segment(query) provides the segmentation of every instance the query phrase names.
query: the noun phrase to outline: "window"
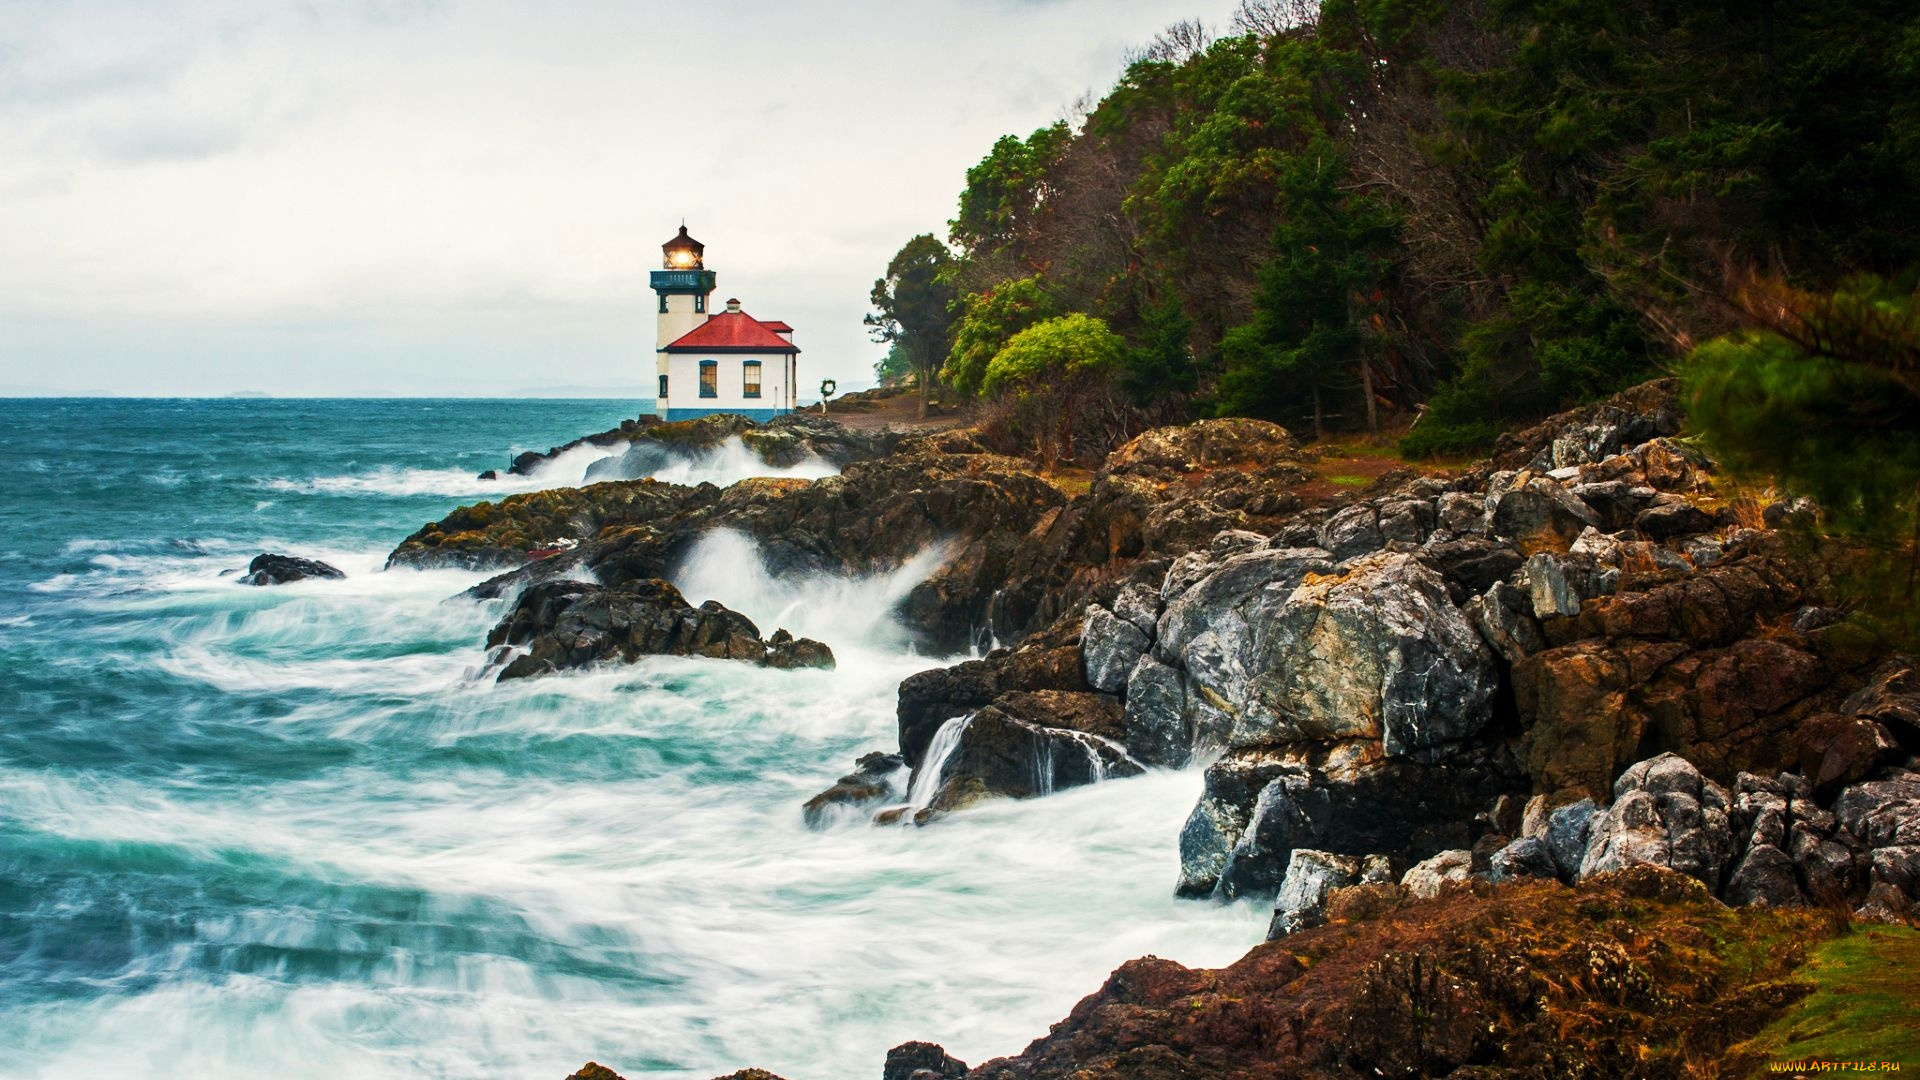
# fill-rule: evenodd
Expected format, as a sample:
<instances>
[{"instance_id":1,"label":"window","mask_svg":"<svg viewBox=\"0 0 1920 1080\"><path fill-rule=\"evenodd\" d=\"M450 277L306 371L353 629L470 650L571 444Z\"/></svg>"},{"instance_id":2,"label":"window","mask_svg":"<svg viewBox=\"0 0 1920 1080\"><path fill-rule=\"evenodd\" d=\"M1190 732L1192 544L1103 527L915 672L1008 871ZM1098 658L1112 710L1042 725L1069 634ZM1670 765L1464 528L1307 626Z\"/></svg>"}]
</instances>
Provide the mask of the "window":
<instances>
[{"instance_id":1,"label":"window","mask_svg":"<svg viewBox=\"0 0 1920 1080\"><path fill-rule=\"evenodd\" d=\"M702 360L699 365L699 398L717 398L717 362L712 360Z\"/></svg>"},{"instance_id":2,"label":"window","mask_svg":"<svg viewBox=\"0 0 1920 1080\"><path fill-rule=\"evenodd\" d=\"M761 398L761 377L762 365L760 361L744 361L743 366L743 396L747 398Z\"/></svg>"},{"instance_id":3,"label":"window","mask_svg":"<svg viewBox=\"0 0 1920 1080\"><path fill-rule=\"evenodd\" d=\"M659 384L658 397L663 398L668 398L668 377L665 373L658 376Z\"/></svg>"},{"instance_id":4,"label":"window","mask_svg":"<svg viewBox=\"0 0 1920 1080\"><path fill-rule=\"evenodd\" d=\"M693 309L695 313L705 313L707 299L705 295L696 293L693 298Z\"/></svg>"},{"instance_id":5,"label":"window","mask_svg":"<svg viewBox=\"0 0 1920 1080\"><path fill-rule=\"evenodd\" d=\"M668 298L668 294L662 291L659 295L659 307L658 309L660 313L668 313L669 309Z\"/></svg>"}]
</instances>

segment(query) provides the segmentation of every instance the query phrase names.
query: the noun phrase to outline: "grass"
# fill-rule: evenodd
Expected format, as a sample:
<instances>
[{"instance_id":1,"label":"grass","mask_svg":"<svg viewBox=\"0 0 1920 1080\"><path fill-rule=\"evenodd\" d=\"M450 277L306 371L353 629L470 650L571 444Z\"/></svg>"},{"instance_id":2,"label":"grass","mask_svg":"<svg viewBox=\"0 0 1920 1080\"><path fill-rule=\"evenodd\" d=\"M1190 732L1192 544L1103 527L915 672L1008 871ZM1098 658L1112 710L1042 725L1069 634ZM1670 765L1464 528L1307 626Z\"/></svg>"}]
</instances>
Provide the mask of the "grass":
<instances>
[{"instance_id":1,"label":"grass","mask_svg":"<svg viewBox=\"0 0 1920 1080\"><path fill-rule=\"evenodd\" d=\"M1793 973L1792 979L1813 983L1817 989L1736 1050L1738 1055L1761 1061L1753 1076L1764 1076L1767 1061L1896 1061L1908 1068L1920 1068L1920 931L1904 927L1862 925L1813 949L1806 963Z\"/></svg>"}]
</instances>

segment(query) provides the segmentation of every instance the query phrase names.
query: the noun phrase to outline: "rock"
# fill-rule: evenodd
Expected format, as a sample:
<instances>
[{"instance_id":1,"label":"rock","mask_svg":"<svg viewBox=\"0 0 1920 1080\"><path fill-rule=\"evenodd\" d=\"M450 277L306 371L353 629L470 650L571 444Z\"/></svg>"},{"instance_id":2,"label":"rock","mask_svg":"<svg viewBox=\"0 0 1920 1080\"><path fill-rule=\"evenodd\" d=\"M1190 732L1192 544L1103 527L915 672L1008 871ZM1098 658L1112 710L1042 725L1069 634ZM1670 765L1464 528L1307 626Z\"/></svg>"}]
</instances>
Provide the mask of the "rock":
<instances>
[{"instance_id":1,"label":"rock","mask_svg":"<svg viewBox=\"0 0 1920 1080\"><path fill-rule=\"evenodd\" d=\"M1906 773L1896 778L1858 783L1845 789L1834 801L1833 811L1839 824L1864 847L1870 849L1887 847L1920 845L1920 774Z\"/></svg>"},{"instance_id":2,"label":"rock","mask_svg":"<svg viewBox=\"0 0 1920 1080\"><path fill-rule=\"evenodd\" d=\"M753 622L711 600L695 608L667 581L653 579L606 587L566 581L541 583L526 590L489 634L488 647L509 646L527 650L507 663L498 675L501 681L572 669L607 661L631 662L645 655L674 655L743 660L761 665L832 667L832 653L821 643L777 632L773 641L762 641Z\"/></svg>"},{"instance_id":3,"label":"rock","mask_svg":"<svg viewBox=\"0 0 1920 1080\"><path fill-rule=\"evenodd\" d=\"M1731 803L1725 790L1707 779L1684 758L1668 753L1633 765L1614 783L1615 802L1592 821L1579 875L1585 877L1642 863L1667 867L1695 878L1713 890L1718 890L1733 850L1728 812Z\"/></svg>"},{"instance_id":4,"label":"rock","mask_svg":"<svg viewBox=\"0 0 1920 1080\"><path fill-rule=\"evenodd\" d=\"M1400 884L1416 899L1430 899L1438 896L1444 884L1464 882L1471 876L1473 857L1470 851L1457 849L1441 852L1419 863L1407 871Z\"/></svg>"},{"instance_id":5,"label":"rock","mask_svg":"<svg viewBox=\"0 0 1920 1080\"><path fill-rule=\"evenodd\" d=\"M808 668L832 670L837 664L831 651L825 644L809 638L797 638L783 628L779 628L766 642L768 650L763 662L766 667L787 670Z\"/></svg>"},{"instance_id":6,"label":"rock","mask_svg":"<svg viewBox=\"0 0 1920 1080\"><path fill-rule=\"evenodd\" d=\"M1238 418L1200 421L1185 425L1151 429L1110 454L1103 466L1108 473L1125 474L1156 470L1189 473L1210 467L1296 458L1300 452L1298 442L1282 427L1263 421Z\"/></svg>"},{"instance_id":7,"label":"rock","mask_svg":"<svg viewBox=\"0 0 1920 1080\"><path fill-rule=\"evenodd\" d=\"M1376 744L1344 743L1313 751L1243 751L1223 759L1207 771L1207 787L1181 835L1182 895L1216 895L1225 899L1272 893L1281 885L1290 852L1301 847L1341 854L1385 854L1415 862L1438 851L1471 844L1474 814L1517 781L1495 760L1461 758L1433 766L1404 758L1381 758ZM1247 790L1254 780L1265 780L1250 799Z\"/></svg>"},{"instance_id":8,"label":"rock","mask_svg":"<svg viewBox=\"0 0 1920 1080\"><path fill-rule=\"evenodd\" d=\"M1854 913L1855 920L1896 924L1904 924L1910 921L1914 908L1912 900L1898 889L1886 882L1876 882L1870 887L1866 900Z\"/></svg>"},{"instance_id":9,"label":"rock","mask_svg":"<svg viewBox=\"0 0 1920 1080\"><path fill-rule=\"evenodd\" d=\"M1807 901L1799 885L1794 862L1784 851L1774 845L1762 843L1750 847L1729 878L1722 895L1728 904L1775 907L1804 906Z\"/></svg>"},{"instance_id":10,"label":"rock","mask_svg":"<svg viewBox=\"0 0 1920 1080\"><path fill-rule=\"evenodd\" d=\"M1194 732L1188 720L1184 688L1178 671L1147 655L1141 657L1127 680L1124 722L1124 742L1135 759L1148 765L1176 768L1186 765L1191 759L1194 749Z\"/></svg>"},{"instance_id":11,"label":"rock","mask_svg":"<svg viewBox=\"0 0 1920 1080\"><path fill-rule=\"evenodd\" d=\"M1866 778L1881 767L1903 760L1907 755L1885 726L1870 719L1824 712L1809 718L1798 729L1798 761L1801 771L1812 783L1816 797L1829 798L1843 788Z\"/></svg>"},{"instance_id":12,"label":"rock","mask_svg":"<svg viewBox=\"0 0 1920 1080\"><path fill-rule=\"evenodd\" d=\"M1495 536L1512 541L1527 554L1543 550L1565 551L1587 525L1599 525L1599 519L1588 506L1551 479L1537 478L1500 493L1491 518L1491 531Z\"/></svg>"},{"instance_id":13,"label":"rock","mask_svg":"<svg viewBox=\"0 0 1920 1080\"><path fill-rule=\"evenodd\" d=\"M1550 553L1540 552L1532 556L1525 565L1524 575L1534 616L1539 619L1578 615L1581 605L1581 597L1570 582L1560 560Z\"/></svg>"},{"instance_id":14,"label":"rock","mask_svg":"<svg viewBox=\"0 0 1920 1080\"><path fill-rule=\"evenodd\" d=\"M904 786L897 781L907 765L901 755L873 752L862 756L856 763L856 770L840 778L835 785L808 800L803 807L803 819L809 828L819 829L844 820L858 820L869 815L873 807L902 800L905 795Z\"/></svg>"},{"instance_id":15,"label":"rock","mask_svg":"<svg viewBox=\"0 0 1920 1080\"><path fill-rule=\"evenodd\" d=\"M1269 941L1325 922L1325 905L1331 890L1357 884L1363 862L1359 857L1343 856L1307 849L1295 849L1291 854L1276 900L1275 910L1267 936Z\"/></svg>"},{"instance_id":16,"label":"rock","mask_svg":"<svg viewBox=\"0 0 1920 1080\"><path fill-rule=\"evenodd\" d=\"M1636 516L1646 505L1646 499L1635 493L1634 489L1621 480L1576 484L1570 487L1569 492L1588 506L1598 518L1599 532L1604 533L1616 532L1631 527Z\"/></svg>"},{"instance_id":17,"label":"rock","mask_svg":"<svg viewBox=\"0 0 1920 1080\"><path fill-rule=\"evenodd\" d=\"M1380 529L1378 511L1371 505L1361 504L1339 511L1322 526L1320 534L1320 546L1330 552L1336 560L1344 560L1380 549L1384 542Z\"/></svg>"},{"instance_id":18,"label":"rock","mask_svg":"<svg viewBox=\"0 0 1920 1080\"><path fill-rule=\"evenodd\" d=\"M1117 594L1113 609L1115 615L1137 628L1145 635L1154 634L1163 606L1158 590L1147 584L1135 583L1122 587Z\"/></svg>"},{"instance_id":19,"label":"rock","mask_svg":"<svg viewBox=\"0 0 1920 1080\"><path fill-rule=\"evenodd\" d=\"M1464 613L1488 645L1509 664L1516 664L1528 656L1546 649L1548 643L1533 613L1531 591L1503 582L1496 582L1482 595L1473 597L1465 606Z\"/></svg>"},{"instance_id":20,"label":"rock","mask_svg":"<svg viewBox=\"0 0 1920 1080\"><path fill-rule=\"evenodd\" d=\"M882 1080L962 1080L969 1070L965 1063L948 1055L939 1044L915 1041L899 1045L889 1050L885 1060Z\"/></svg>"},{"instance_id":21,"label":"rock","mask_svg":"<svg viewBox=\"0 0 1920 1080\"><path fill-rule=\"evenodd\" d=\"M1438 527L1456 535L1483 534L1488 526L1488 511L1485 497L1476 493L1458 492L1446 492L1437 497L1435 506Z\"/></svg>"},{"instance_id":22,"label":"rock","mask_svg":"<svg viewBox=\"0 0 1920 1080\"><path fill-rule=\"evenodd\" d=\"M1524 559L1514 548L1506 544L1476 536L1466 536L1450 540L1433 540L1424 547L1424 554L1440 568L1447 581L1458 588L1464 596L1482 595L1495 584L1504 582L1523 566Z\"/></svg>"},{"instance_id":23,"label":"rock","mask_svg":"<svg viewBox=\"0 0 1920 1080\"><path fill-rule=\"evenodd\" d=\"M1488 878L1495 883L1522 878L1554 879L1559 877L1560 871L1558 864L1546 842L1536 837L1522 837L1514 840L1493 854L1489 862Z\"/></svg>"},{"instance_id":24,"label":"rock","mask_svg":"<svg viewBox=\"0 0 1920 1080\"><path fill-rule=\"evenodd\" d=\"M1378 518L1378 531L1383 541L1417 545L1423 544L1436 529L1436 515L1433 503L1425 498L1388 499L1380 504Z\"/></svg>"},{"instance_id":25,"label":"rock","mask_svg":"<svg viewBox=\"0 0 1920 1080\"><path fill-rule=\"evenodd\" d=\"M1439 576L1412 555L1379 553L1356 560L1334 575L1316 571L1325 566L1312 551L1265 551L1237 556L1168 606L1154 651L1163 660L1176 658L1188 673L1189 707L1197 691L1226 715L1225 745L1232 748L1340 738L1379 738L1388 754L1420 752L1473 736L1488 722L1495 678L1491 655L1448 596Z\"/></svg>"},{"instance_id":26,"label":"rock","mask_svg":"<svg viewBox=\"0 0 1920 1080\"><path fill-rule=\"evenodd\" d=\"M1578 877L1587 847L1592 824L1599 811L1592 799L1584 798L1553 811L1548 817L1546 836L1549 851L1560 870L1563 880L1570 881Z\"/></svg>"},{"instance_id":27,"label":"rock","mask_svg":"<svg viewBox=\"0 0 1920 1080\"><path fill-rule=\"evenodd\" d=\"M1681 497L1665 496L1646 509L1637 514L1634 520L1634 528L1648 536L1659 540L1708 532L1717 525L1716 518Z\"/></svg>"},{"instance_id":28,"label":"rock","mask_svg":"<svg viewBox=\"0 0 1920 1080\"><path fill-rule=\"evenodd\" d=\"M1089 605L1081 635L1081 646L1086 668L1087 682L1096 689L1109 693L1121 693L1128 685L1129 677L1149 646L1149 639L1138 627L1098 605Z\"/></svg>"},{"instance_id":29,"label":"rock","mask_svg":"<svg viewBox=\"0 0 1920 1080\"><path fill-rule=\"evenodd\" d=\"M263 552L251 561L244 576L238 579L241 583L254 586L274 585L309 579L344 579L346 575L338 569L321 561Z\"/></svg>"},{"instance_id":30,"label":"rock","mask_svg":"<svg viewBox=\"0 0 1920 1080\"><path fill-rule=\"evenodd\" d=\"M576 1073L570 1075L566 1080L625 1080L611 1069L590 1061L579 1069Z\"/></svg>"},{"instance_id":31,"label":"rock","mask_svg":"<svg viewBox=\"0 0 1920 1080\"><path fill-rule=\"evenodd\" d=\"M1083 732L1044 726L1021 719L993 705L975 712L965 724L933 790L923 820L957 810L991 797L1031 798L1048 795L1057 790L1138 774L1142 769L1116 743ZM916 772L936 766L930 759L916 766Z\"/></svg>"}]
</instances>

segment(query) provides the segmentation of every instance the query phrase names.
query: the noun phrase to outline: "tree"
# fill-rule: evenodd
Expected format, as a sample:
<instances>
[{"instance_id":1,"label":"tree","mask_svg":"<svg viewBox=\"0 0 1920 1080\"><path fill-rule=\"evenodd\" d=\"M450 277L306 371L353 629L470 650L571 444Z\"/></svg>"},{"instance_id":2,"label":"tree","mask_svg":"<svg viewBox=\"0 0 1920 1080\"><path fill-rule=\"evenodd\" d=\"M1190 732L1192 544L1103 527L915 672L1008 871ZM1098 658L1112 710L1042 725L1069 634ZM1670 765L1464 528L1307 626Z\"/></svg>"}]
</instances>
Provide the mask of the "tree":
<instances>
[{"instance_id":1,"label":"tree","mask_svg":"<svg viewBox=\"0 0 1920 1080\"><path fill-rule=\"evenodd\" d=\"M1014 394L1033 418L1039 452L1047 469L1058 457L1072 455L1076 400L1116 371L1126 359L1127 343L1097 317L1076 313L1040 322L1014 335L989 364L982 383L984 392Z\"/></svg>"},{"instance_id":2,"label":"tree","mask_svg":"<svg viewBox=\"0 0 1920 1080\"><path fill-rule=\"evenodd\" d=\"M1696 348L1683 366L1692 417L1720 458L1735 471L1774 478L1792 493L1814 498L1829 526L1848 534L1884 539L1911 537L1920 485L1920 296L1913 277L1893 282L1866 274L1848 280L1830 294L1811 293L1773 282L1749 287L1741 305L1754 325Z\"/></svg>"},{"instance_id":3,"label":"tree","mask_svg":"<svg viewBox=\"0 0 1920 1080\"><path fill-rule=\"evenodd\" d=\"M890 343L904 353L917 375L920 387L920 417L927 417L931 383L936 369L946 353L952 318L949 309L955 294L945 275L953 258L944 244L928 233L911 238L889 262L885 277L875 281L870 300L876 311L863 318L876 342Z\"/></svg>"},{"instance_id":4,"label":"tree","mask_svg":"<svg viewBox=\"0 0 1920 1080\"><path fill-rule=\"evenodd\" d=\"M1374 410L1373 360L1364 331L1370 300L1384 274L1394 235L1393 218L1377 200L1344 194L1337 185L1347 176L1344 161L1330 141L1318 137L1284 163L1281 185L1287 210L1273 237L1274 257L1259 273L1255 318L1225 335L1222 342L1223 373L1215 406L1217 414L1278 416L1299 409L1303 396L1310 404L1315 439L1324 437L1324 391L1356 373L1369 429L1378 428Z\"/></svg>"},{"instance_id":5,"label":"tree","mask_svg":"<svg viewBox=\"0 0 1920 1080\"><path fill-rule=\"evenodd\" d=\"M953 326L952 343L941 376L961 394L980 394L990 362L1015 335L1033 325L1061 313L1060 307L1038 275L1003 283L983 293L966 296L957 303L961 313Z\"/></svg>"}]
</instances>

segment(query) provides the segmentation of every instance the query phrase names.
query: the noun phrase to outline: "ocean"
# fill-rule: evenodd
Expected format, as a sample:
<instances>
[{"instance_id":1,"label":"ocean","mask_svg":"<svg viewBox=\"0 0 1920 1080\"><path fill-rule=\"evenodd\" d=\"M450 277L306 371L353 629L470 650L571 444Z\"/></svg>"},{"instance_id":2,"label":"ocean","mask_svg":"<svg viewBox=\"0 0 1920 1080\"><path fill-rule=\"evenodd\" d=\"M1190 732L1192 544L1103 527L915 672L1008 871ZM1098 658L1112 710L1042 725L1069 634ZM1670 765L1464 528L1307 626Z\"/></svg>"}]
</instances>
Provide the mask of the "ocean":
<instances>
[{"instance_id":1,"label":"ocean","mask_svg":"<svg viewBox=\"0 0 1920 1080\"><path fill-rule=\"evenodd\" d=\"M675 577L685 592L830 643L841 662L835 671L768 671L722 661L670 659L497 686L483 674L482 641L500 606L457 598L481 574L381 570L385 556L406 534L466 502L578 482L597 451L573 453L533 480L478 481L477 472L616 423L634 407L622 401L0 399L7 453L0 482L0 1077L564 1077L590 1058L637 1077L704 1079L753 1064L795 1080L877 1080L886 1048L913 1038L939 1042L971 1063L1021 1050L1128 958L1149 954L1212 967L1235 960L1263 936L1266 910L1173 900L1177 832L1200 789L1199 772L1158 772L1026 802L996 802L922 828L804 827L799 806L871 749L893 749L895 686L906 674L959 659L914 655L886 613L928 561L871 579L768 580L737 536L703 542ZM325 559L349 576L264 589L238 585L236 572L262 550ZM728 482L754 469L747 456L719 454L668 478Z\"/></svg>"}]
</instances>

